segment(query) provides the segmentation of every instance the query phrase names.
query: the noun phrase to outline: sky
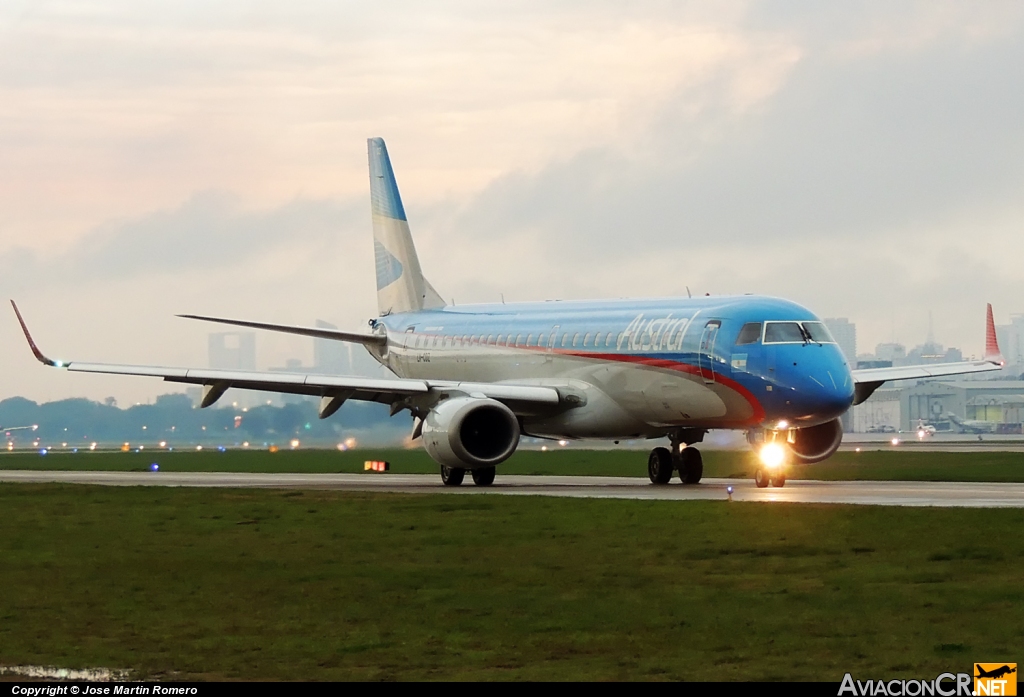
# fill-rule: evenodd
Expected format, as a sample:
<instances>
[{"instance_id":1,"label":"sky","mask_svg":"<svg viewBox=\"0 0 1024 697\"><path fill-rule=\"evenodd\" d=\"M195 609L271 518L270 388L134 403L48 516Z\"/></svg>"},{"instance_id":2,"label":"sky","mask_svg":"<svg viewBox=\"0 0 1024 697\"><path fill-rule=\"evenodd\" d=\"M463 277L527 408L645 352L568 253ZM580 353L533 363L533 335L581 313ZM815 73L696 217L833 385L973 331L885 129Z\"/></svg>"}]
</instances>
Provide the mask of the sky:
<instances>
[{"instance_id":1,"label":"sky","mask_svg":"<svg viewBox=\"0 0 1024 697\"><path fill-rule=\"evenodd\" d=\"M307 325L320 318L356 330L375 314L375 298L365 139L385 137L425 274L443 295L459 303L553 299L755 293L791 298L824 317L847 317L857 324L859 352L895 338L910 347L925 340L930 313L936 340L980 355L986 302L993 302L998 324L1024 309L1024 5L1018 2L530 2L169 2L6 0L0 8L0 296L17 300L41 348L57 359L205 367L209 326L173 317L186 312ZM0 395L47 401L73 396L142 403L181 387L150 379L68 374L35 364L10 310L0 310ZM262 333L257 338L257 367L279 366L292 357L311 362L311 340Z\"/></svg>"}]
</instances>

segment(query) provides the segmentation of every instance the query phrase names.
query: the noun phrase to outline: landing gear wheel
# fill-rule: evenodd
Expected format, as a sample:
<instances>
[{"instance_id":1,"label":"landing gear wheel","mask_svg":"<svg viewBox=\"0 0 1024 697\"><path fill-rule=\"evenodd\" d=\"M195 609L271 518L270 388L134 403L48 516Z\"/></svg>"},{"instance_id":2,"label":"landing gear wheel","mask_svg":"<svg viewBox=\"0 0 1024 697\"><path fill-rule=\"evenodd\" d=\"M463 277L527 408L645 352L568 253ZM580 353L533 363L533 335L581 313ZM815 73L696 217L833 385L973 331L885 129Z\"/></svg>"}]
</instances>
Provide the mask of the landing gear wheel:
<instances>
[{"instance_id":1,"label":"landing gear wheel","mask_svg":"<svg viewBox=\"0 0 1024 697\"><path fill-rule=\"evenodd\" d=\"M494 483L496 468L494 467L490 467L486 468L478 468L471 470L471 473L474 484L478 486L488 486Z\"/></svg>"},{"instance_id":2,"label":"landing gear wheel","mask_svg":"<svg viewBox=\"0 0 1024 697\"><path fill-rule=\"evenodd\" d=\"M780 488L784 486L786 482L786 477L785 473L780 472L770 478L770 482L773 487L778 487Z\"/></svg>"},{"instance_id":3,"label":"landing gear wheel","mask_svg":"<svg viewBox=\"0 0 1024 697\"><path fill-rule=\"evenodd\" d=\"M462 484L465 476L465 469L461 468L453 468L441 465L440 471L443 484L447 486L458 486Z\"/></svg>"},{"instance_id":4,"label":"landing gear wheel","mask_svg":"<svg viewBox=\"0 0 1024 697\"><path fill-rule=\"evenodd\" d=\"M680 452L679 459L679 475L680 481L684 484L698 484L701 479L703 471L702 455L698 449L693 447L686 447Z\"/></svg>"},{"instance_id":5,"label":"landing gear wheel","mask_svg":"<svg viewBox=\"0 0 1024 697\"><path fill-rule=\"evenodd\" d=\"M673 464L671 454L667 448L659 447L652 450L649 457L648 466L648 472L650 480L653 484L666 484L671 481L673 470Z\"/></svg>"},{"instance_id":6,"label":"landing gear wheel","mask_svg":"<svg viewBox=\"0 0 1024 697\"><path fill-rule=\"evenodd\" d=\"M764 488L768 486L770 479L768 474L763 468L758 468L755 470L754 477L755 483L758 488Z\"/></svg>"}]
</instances>

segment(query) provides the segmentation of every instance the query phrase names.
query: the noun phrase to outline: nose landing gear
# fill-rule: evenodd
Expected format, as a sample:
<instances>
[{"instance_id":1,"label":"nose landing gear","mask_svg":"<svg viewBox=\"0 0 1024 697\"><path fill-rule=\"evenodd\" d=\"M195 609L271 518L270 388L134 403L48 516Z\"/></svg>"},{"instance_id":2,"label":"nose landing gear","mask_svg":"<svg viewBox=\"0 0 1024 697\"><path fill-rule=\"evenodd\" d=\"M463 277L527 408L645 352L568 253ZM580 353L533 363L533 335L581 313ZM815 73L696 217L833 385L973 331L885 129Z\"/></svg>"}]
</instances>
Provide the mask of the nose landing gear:
<instances>
[{"instance_id":1,"label":"nose landing gear","mask_svg":"<svg viewBox=\"0 0 1024 697\"><path fill-rule=\"evenodd\" d=\"M780 488L784 486L786 482L786 474L781 468L775 471L770 471L764 468L758 467L755 471L754 477L755 483L758 488L765 488L771 486Z\"/></svg>"}]
</instances>

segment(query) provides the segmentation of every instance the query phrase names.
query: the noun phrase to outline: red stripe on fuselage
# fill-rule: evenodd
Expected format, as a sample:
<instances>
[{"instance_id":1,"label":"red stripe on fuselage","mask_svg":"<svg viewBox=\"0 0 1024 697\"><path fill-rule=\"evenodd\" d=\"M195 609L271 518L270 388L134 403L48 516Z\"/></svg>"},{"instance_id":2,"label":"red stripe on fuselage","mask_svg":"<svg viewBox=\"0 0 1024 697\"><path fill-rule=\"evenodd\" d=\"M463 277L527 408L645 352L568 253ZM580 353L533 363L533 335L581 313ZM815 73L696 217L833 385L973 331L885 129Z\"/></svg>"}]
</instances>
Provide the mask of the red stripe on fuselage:
<instances>
[{"instance_id":1,"label":"red stripe on fuselage","mask_svg":"<svg viewBox=\"0 0 1024 697\"><path fill-rule=\"evenodd\" d=\"M629 363L681 372L702 377L698 367L679 361L648 356L611 353L590 353L540 346L528 346L510 345L493 341L471 341L470 346L480 346L548 353L587 359ZM755 426L761 423L766 415L764 409L755 396L741 384L712 371L715 376L715 384L720 384L734 391L746 400L752 408L753 414L749 419L735 422L723 422L740 426ZM410 350L452 350L455 346L443 347L425 347L418 349L405 345L401 347ZM413 332L407 332L403 336L418 336ZM422 336L432 337L441 335L423 334Z\"/></svg>"}]
</instances>

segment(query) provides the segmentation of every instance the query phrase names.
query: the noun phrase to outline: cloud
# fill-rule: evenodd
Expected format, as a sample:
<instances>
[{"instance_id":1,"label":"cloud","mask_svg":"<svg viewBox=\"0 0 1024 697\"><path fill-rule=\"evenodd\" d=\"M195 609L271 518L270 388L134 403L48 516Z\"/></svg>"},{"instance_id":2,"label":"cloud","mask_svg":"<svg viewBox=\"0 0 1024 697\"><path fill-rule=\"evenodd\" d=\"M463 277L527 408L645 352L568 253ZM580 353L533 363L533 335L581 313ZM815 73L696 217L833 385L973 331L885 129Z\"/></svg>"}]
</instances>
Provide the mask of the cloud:
<instances>
[{"instance_id":1,"label":"cloud","mask_svg":"<svg viewBox=\"0 0 1024 697\"><path fill-rule=\"evenodd\" d=\"M59 288L84 284L107 283L186 271L193 273L242 266L260 256L286 249L307 249L355 243L357 230L363 235L369 219L368 206L356 201L297 200L267 211L241 211L234 197L223 193L210 192L195 195L176 209L156 212L136 220L103 225L66 247L43 252L17 247L10 253L15 260L3 282L14 292L28 291L42 286Z\"/></svg>"},{"instance_id":2,"label":"cloud","mask_svg":"<svg viewBox=\"0 0 1024 697\"><path fill-rule=\"evenodd\" d=\"M205 331L168 320L173 312L196 311L305 323L318 316L352 328L373 313L372 257L366 199L365 137L386 136L426 273L444 296L460 302L547 298L645 296L693 292L760 292L792 297L824 315L849 316L860 325L862 350L896 333L909 344L923 337L930 308L939 340L971 350L985 301L995 300L998 320L1018 308L1024 173L1024 40L1020 4L823 5L819 3L521 3L500 8L474 3L352 5L316 2L286 5L177 2L158 10L132 2L9 6L0 11L0 201L0 241L6 253L0 289L24 299L47 342L78 358L205 364ZM261 336L258 359L264 367L308 352L307 342ZM0 359L28 366L17 334L0 322ZM5 388L41 399L35 379L18 374ZM125 402L154 388L124 382L115 394ZM62 397L71 383L55 381L38 388ZM73 389L107 391L101 377Z\"/></svg>"}]
</instances>

